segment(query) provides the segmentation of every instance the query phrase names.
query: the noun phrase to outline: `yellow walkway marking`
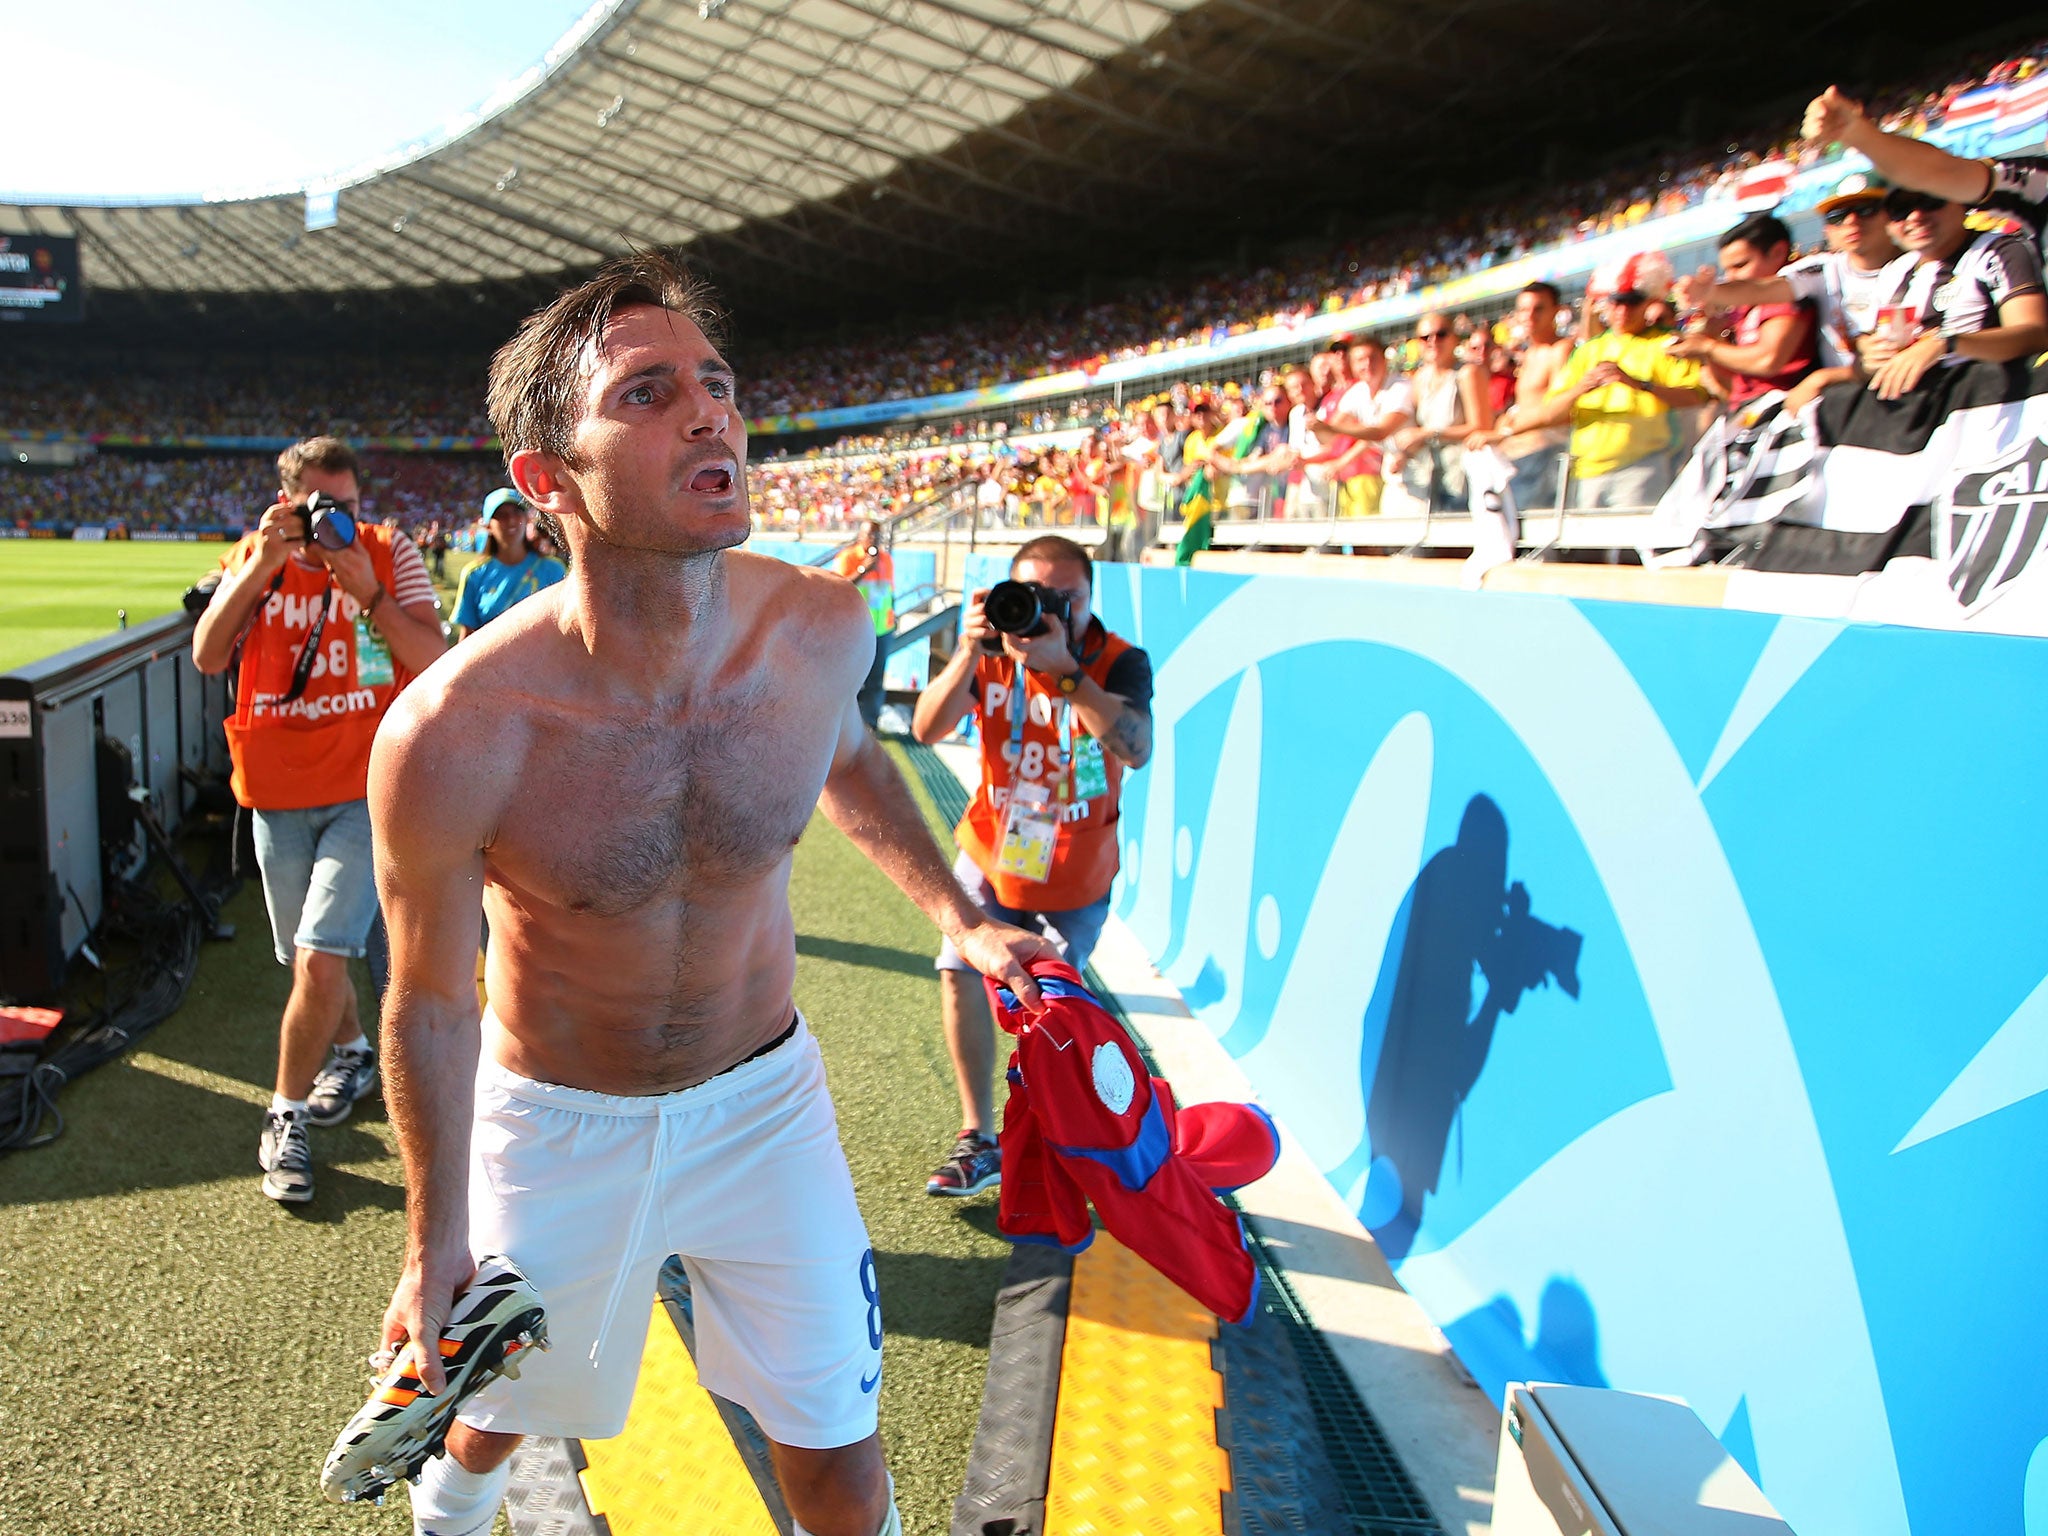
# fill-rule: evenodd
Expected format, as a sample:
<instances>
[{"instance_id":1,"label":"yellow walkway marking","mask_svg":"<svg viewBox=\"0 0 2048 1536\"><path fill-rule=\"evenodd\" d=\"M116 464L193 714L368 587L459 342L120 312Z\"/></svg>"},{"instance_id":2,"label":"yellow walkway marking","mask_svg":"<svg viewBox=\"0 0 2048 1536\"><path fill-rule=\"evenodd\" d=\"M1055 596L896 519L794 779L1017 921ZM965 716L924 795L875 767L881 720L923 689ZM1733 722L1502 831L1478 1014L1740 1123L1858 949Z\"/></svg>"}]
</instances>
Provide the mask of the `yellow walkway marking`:
<instances>
[{"instance_id":1,"label":"yellow walkway marking","mask_svg":"<svg viewBox=\"0 0 2048 1536\"><path fill-rule=\"evenodd\" d=\"M587 1465L580 1475L589 1509L606 1518L613 1536L669 1536L690 1531L723 1536L778 1536L758 1489L708 1392L698 1384L693 1362L663 1304L657 1300L628 1423L619 1437L581 1442Z\"/></svg>"},{"instance_id":2,"label":"yellow walkway marking","mask_svg":"<svg viewBox=\"0 0 2048 1536\"><path fill-rule=\"evenodd\" d=\"M1222 1528L1221 1492L1229 1486L1228 1456L1217 1444L1215 1415L1223 1400L1222 1381L1211 1363L1217 1320L1105 1232L1098 1232L1092 1247L1075 1259L1056 1413L1047 1503L1046 1536L1218 1535Z\"/></svg>"}]
</instances>

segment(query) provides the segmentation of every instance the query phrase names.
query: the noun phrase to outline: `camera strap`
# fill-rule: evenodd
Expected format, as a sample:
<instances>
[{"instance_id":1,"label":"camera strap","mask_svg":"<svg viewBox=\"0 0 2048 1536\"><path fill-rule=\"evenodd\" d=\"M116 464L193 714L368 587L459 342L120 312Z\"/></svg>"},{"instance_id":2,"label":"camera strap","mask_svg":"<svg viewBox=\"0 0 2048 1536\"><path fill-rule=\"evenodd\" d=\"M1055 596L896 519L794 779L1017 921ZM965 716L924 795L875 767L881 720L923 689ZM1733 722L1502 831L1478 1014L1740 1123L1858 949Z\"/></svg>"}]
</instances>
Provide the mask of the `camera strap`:
<instances>
[{"instance_id":1,"label":"camera strap","mask_svg":"<svg viewBox=\"0 0 2048 1536\"><path fill-rule=\"evenodd\" d=\"M1013 782L1021 767L1024 726L1030 702L1027 680L1029 673L1022 663L1017 663L1014 674L1012 695L1010 764ZM1063 698L1059 704L1059 746L1062 769L1057 788L1057 798L1063 803L1070 799L1074 772L1074 756L1071 731L1071 704Z\"/></svg>"},{"instance_id":2,"label":"camera strap","mask_svg":"<svg viewBox=\"0 0 2048 1536\"><path fill-rule=\"evenodd\" d=\"M319 595L310 630L296 660L290 690L276 702L280 705L288 704L300 698L308 684L323 634L328 610L334 591L334 582L330 574Z\"/></svg>"}]
</instances>

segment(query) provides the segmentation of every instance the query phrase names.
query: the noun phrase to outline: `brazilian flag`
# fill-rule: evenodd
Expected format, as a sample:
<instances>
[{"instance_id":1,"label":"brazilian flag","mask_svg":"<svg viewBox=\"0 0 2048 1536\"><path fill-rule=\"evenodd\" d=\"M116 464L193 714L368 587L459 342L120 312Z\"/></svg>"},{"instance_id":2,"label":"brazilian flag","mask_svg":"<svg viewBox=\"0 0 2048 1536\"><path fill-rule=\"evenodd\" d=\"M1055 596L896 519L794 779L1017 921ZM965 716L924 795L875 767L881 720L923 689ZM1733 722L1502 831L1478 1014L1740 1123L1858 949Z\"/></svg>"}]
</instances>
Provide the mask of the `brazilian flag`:
<instances>
[{"instance_id":1,"label":"brazilian flag","mask_svg":"<svg viewBox=\"0 0 2048 1536\"><path fill-rule=\"evenodd\" d=\"M1176 549L1174 564L1178 566L1190 565L1195 554L1211 547L1214 511L1221 503L1221 492L1209 466L1219 459L1237 460L1248 456L1265 424L1262 412L1254 410L1235 424L1220 431L1209 445L1210 462L1198 468L1185 487L1181 508L1184 519L1184 531Z\"/></svg>"}]
</instances>

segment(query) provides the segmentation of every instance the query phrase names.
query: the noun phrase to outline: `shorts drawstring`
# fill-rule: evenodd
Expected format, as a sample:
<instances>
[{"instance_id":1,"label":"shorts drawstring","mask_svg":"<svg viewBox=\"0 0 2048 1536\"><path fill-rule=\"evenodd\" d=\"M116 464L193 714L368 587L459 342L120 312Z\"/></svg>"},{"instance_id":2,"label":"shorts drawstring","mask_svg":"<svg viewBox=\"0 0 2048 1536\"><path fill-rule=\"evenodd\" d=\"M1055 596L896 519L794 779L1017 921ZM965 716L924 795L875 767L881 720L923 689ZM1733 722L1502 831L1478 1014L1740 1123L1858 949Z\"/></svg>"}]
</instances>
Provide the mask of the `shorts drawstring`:
<instances>
[{"instance_id":1,"label":"shorts drawstring","mask_svg":"<svg viewBox=\"0 0 2048 1536\"><path fill-rule=\"evenodd\" d=\"M652 1150L641 1194L619 1263L615 1279L588 1358L594 1368L597 1364L638 1253L648 1213L652 1204L659 1179L668 1115L665 1105L656 1115Z\"/></svg>"}]
</instances>

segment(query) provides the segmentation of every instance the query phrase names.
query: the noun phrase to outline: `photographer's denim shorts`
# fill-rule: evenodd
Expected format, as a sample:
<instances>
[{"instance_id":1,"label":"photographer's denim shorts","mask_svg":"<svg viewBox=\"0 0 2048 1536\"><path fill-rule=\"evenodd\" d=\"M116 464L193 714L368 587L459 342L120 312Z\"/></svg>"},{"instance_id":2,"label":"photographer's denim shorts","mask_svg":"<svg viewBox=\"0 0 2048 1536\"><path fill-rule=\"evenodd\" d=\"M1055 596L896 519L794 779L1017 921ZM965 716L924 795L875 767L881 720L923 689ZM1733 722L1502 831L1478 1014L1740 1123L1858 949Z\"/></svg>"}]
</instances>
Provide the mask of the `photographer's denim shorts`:
<instances>
[{"instance_id":1,"label":"photographer's denim shorts","mask_svg":"<svg viewBox=\"0 0 2048 1536\"><path fill-rule=\"evenodd\" d=\"M957 859L953 873L969 896L993 919L1033 932L1044 933L1058 944L1061 958L1078 972L1085 970L1108 916L1109 898L1105 896L1089 906L1061 911L1031 912L1006 907L997 901L988 879L969 855L962 852ZM949 939L944 939L934 967L941 971L971 971Z\"/></svg>"},{"instance_id":2,"label":"photographer's denim shorts","mask_svg":"<svg viewBox=\"0 0 2048 1536\"><path fill-rule=\"evenodd\" d=\"M364 956L378 901L374 880L371 823L366 799L297 810L253 812L256 851L279 964L291 965L296 947L352 958Z\"/></svg>"}]
</instances>

